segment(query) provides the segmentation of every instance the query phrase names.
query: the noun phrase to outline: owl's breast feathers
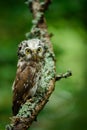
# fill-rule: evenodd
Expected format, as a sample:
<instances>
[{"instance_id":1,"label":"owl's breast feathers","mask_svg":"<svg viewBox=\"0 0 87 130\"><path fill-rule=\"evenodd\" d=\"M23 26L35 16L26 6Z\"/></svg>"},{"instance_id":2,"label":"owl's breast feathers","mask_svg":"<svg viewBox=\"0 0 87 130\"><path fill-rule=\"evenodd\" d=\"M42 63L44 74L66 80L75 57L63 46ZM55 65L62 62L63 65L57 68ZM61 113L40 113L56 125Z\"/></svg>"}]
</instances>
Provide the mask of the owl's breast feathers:
<instances>
[{"instance_id":1,"label":"owl's breast feathers","mask_svg":"<svg viewBox=\"0 0 87 130\"><path fill-rule=\"evenodd\" d=\"M17 71L15 81L13 87L13 104L12 108L13 112L13 115L16 115L17 114L19 109L24 102L28 99L34 95L33 91L29 91L35 86L36 77L36 73L37 74L40 68L40 65L38 63L34 62L32 62L28 64L25 62L21 67L19 64Z\"/></svg>"}]
</instances>

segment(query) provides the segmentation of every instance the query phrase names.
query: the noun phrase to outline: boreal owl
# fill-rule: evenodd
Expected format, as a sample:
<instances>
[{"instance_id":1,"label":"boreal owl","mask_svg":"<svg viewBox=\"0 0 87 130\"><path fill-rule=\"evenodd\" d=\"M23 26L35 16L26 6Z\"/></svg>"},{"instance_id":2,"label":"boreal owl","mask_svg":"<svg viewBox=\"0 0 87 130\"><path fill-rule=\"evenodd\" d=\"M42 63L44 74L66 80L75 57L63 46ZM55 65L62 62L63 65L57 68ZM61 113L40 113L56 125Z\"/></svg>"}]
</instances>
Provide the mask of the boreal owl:
<instances>
[{"instance_id":1,"label":"boreal owl","mask_svg":"<svg viewBox=\"0 0 87 130\"><path fill-rule=\"evenodd\" d=\"M28 99L32 98L36 93L38 87L38 83L40 79L41 73L41 66L43 63L43 59L45 51L44 47L45 45L41 40L37 39L33 39L29 40L25 40L20 43L18 47L18 58L19 58L18 60L16 76L15 80L12 87L13 93L13 102L12 107L13 115L16 115L21 107L27 100Z\"/></svg>"}]
</instances>

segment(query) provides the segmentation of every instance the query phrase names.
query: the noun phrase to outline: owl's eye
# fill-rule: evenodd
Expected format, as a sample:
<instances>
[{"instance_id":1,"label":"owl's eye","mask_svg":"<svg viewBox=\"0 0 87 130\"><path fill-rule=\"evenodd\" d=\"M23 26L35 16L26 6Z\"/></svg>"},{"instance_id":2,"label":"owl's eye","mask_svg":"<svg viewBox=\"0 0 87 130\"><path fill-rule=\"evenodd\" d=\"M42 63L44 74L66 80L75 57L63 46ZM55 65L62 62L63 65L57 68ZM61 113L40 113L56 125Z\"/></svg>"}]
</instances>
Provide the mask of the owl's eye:
<instances>
[{"instance_id":1,"label":"owl's eye","mask_svg":"<svg viewBox=\"0 0 87 130\"><path fill-rule=\"evenodd\" d=\"M31 54L32 53L30 49L28 48L25 49L25 54Z\"/></svg>"},{"instance_id":2,"label":"owl's eye","mask_svg":"<svg viewBox=\"0 0 87 130\"><path fill-rule=\"evenodd\" d=\"M38 54L40 52L42 52L42 48L40 46L37 50Z\"/></svg>"}]
</instances>

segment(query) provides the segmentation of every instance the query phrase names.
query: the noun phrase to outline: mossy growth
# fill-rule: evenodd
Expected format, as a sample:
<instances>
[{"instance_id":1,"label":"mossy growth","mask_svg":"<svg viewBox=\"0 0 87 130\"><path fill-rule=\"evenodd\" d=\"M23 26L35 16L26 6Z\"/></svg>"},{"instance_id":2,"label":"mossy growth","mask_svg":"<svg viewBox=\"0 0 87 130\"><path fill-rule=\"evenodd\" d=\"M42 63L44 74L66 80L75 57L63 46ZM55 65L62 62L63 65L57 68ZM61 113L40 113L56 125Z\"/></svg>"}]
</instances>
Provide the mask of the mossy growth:
<instances>
[{"instance_id":1,"label":"mossy growth","mask_svg":"<svg viewBox=\"0 0 87 130\"><path fill-rule=\"evenodd\" d=\"M44 97L45 94L48 90L50 80L54 79L55 75L55 67L54 58L54 54L53 54L49 51L47 51L45 55L44 61L42 67L42 73L41 80L39 82L38 89L36 95L31 99L29 100L31 101L27 100L27 101L22 107L19 111L19 114L18 112L17 117L20 117L18 118L23 117L29 117L31 116L33 111L35 111L35 107L37 106L39 102L41 102Z\"/></svg>"},{"instance_id":2,"label":"mossy growth","mask_svg":"<svg viewBox=\"0 0 87 130\"><path fill-rule=\"evenodd\" d=\"M30 32L27 32L25 35L27 39L35 38L42 39L40 40L44 41L44 38L47 33L47 30L45 28L44 31L42 29L38 28L37 27L33 25L33 26Z\"/></svg>"},{"instance_id":3,"label":"mossy growth","mask_svg":"<svg viewBox=\"0 0 87 130\"><path fill-rule=\"evenodd\" d=\"M41 32L39 28L37 28L34 26L31 30L30 32L26 33L26 37L27 39L36 38L40 38Z\"/></svg>"}]
</instances>

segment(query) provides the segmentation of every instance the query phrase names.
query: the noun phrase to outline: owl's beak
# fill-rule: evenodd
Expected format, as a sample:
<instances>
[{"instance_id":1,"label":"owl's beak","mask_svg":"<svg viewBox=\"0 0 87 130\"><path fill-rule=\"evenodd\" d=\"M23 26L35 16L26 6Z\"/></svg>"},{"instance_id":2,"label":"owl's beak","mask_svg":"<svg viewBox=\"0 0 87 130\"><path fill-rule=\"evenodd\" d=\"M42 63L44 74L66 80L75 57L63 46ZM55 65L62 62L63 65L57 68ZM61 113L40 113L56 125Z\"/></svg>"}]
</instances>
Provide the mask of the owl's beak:
<instances>
[{"instance_id":1,"label":"owl's beak","mask_svg":"<svg viewBox=\"0 0 87 130\"><path fill-rule=\"evenodd\" d=\"M36 50L33 50L33 60L36 61L37 59L37 54Z\"/></svg>"},{"instance_id":2,"label":"owl's beak","mask_svg":"<svg viewBox=\"0 0 87 130\"><path fill-rule=\"evenodd\" d=\"M36 49L35 51L34 49L33 54L33 60L35 60L36 62L37 58Z\"/></svg>"},{"instance_id":3,"label":"owl's beak","mask_svg":"<svg viewBox=\"0 0 87 130\"><path fill-rule=\"evenodd\" d=\"M37 57L34 53L33 57L33 61L34 59L36 62L37 58Z\"/></svg>"}]
</instances>

